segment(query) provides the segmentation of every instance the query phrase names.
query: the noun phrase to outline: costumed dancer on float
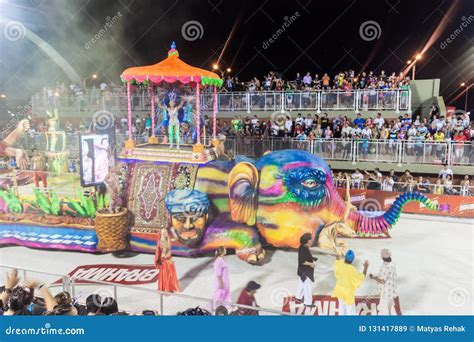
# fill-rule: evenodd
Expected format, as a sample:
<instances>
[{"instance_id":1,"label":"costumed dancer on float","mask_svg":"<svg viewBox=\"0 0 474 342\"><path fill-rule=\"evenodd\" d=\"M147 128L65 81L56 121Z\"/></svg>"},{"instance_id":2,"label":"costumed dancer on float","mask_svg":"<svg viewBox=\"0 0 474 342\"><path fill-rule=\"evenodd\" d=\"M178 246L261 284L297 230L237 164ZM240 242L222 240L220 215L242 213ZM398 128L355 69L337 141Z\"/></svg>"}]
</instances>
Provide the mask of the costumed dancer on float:
<instances>
[{"instance_id":1,"label":"costumed dancer on float","mask_svg":"<svg viewBox=\"0 0 474 342\"><path fill-rule=\"evenodd\" d=\"M173 148L174 144L174 140L176 140L177 149L180 149L180 124L178 116L180 110L184 104L184 100L178 105L176 107L176 102L177 96L176 92L172 91L168 93L169 101L167 107L163 100L162 110L166 111L169 117L168 126L168 139L170 144L170 148Z\"/></svg>"},{"instance_id":2,"label":"costumed dancer on float","mask_svg":"<svg viewBox=\"0 0 474 342\"><path fill-rule=\"evenodd\" d=\"M161 229L161 236L157 242L154 261L155 267L159 270L158 283L158 290L165 292L179 292L180 290L175 267L172 259L171 252L171 240L168 234L167 229L163 228L165 229Z\"/></svg>"}]
</instances>

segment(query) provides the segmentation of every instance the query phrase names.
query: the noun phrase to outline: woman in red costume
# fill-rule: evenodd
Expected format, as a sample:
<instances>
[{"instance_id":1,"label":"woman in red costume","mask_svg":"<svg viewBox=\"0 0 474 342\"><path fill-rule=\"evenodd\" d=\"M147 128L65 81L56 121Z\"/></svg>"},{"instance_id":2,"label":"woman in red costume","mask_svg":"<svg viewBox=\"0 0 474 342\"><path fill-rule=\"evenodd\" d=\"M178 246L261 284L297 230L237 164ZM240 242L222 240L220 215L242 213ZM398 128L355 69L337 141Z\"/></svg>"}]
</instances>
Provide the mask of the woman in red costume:
<instances>
[{"instance_id":1,"label":"woman in red costume","mask_svg":"<svg viewBox=\"0 0 474 342\"><path fill-rule=\"evenodd\" d=\"M154 260L155 266L159 270L158 283L158 290L166 292L179 292L180 290L175 268L174 263L171 256L171 240L168 234L167 229L161 229L161 235L157 243Z\"/></svg>"}]
</instances>

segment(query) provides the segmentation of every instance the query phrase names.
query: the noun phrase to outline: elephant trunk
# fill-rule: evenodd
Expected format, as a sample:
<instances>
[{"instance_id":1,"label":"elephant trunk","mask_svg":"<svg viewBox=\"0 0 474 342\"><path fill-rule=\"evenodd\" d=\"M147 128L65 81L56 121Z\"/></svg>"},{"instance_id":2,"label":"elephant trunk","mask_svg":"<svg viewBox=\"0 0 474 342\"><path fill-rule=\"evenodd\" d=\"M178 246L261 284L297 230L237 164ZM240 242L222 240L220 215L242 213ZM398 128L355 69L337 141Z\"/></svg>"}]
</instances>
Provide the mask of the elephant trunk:
<instances>
[{"instance_id":1,"label":"elephant trunk","mask_svg":"<svg viewBox=\"0 0 474 342\"><path fill-rule=\"evenodd\" d=\"M354 212L351 218L355 221L355 230L358 235L364 237L373 237L386 235L388 231L399 219L403 208L407 203L415 201L419 202L426 206L429 209L439 211L448 211L449 207L445 204L440 205L436 204L424 195L418 192L405 192L397 197L395 201L389 209L383 214L379 216L371 217L364 215L361 211Z\"/></svg>"}]
</instances>

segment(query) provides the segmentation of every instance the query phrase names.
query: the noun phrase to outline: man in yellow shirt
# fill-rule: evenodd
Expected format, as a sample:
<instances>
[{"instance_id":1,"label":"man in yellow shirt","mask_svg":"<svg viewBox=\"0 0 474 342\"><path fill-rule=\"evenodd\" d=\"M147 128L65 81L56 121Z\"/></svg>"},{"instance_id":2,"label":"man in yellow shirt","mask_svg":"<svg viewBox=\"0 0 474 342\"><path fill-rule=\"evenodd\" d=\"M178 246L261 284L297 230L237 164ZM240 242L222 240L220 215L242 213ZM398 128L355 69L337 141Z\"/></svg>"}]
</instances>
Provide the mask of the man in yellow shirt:
<instances>
[{"instance_id":1,"label":"man in yellow shirt","mask_svg":"<svg viewBox=\"0 0 474 342\"><path fill-rule=\"evenodd\" d=\"M445 141L445 137L444 133L441 130L437 130L433 137L434 141Z\"/></svg>"},{"instance_id":2,"label":"man in yellow shirt","mask_svg":"<svg viewBox=\"0 0 474 342\"><path fill-rule=\"evenodd\" d=\"M336 279L336 285L331 296L338 299L339 303L339 315L356 315L355 304L355 291L362 283L366 276L369 264L367 260L364 263L364 268L362 273L357 271L357 270L352 264L355 258L355 254L352 250L348 250L345 255L344 260L340 260L338 256L334 266L334 272Z\"/></svg>"}]
</instances>

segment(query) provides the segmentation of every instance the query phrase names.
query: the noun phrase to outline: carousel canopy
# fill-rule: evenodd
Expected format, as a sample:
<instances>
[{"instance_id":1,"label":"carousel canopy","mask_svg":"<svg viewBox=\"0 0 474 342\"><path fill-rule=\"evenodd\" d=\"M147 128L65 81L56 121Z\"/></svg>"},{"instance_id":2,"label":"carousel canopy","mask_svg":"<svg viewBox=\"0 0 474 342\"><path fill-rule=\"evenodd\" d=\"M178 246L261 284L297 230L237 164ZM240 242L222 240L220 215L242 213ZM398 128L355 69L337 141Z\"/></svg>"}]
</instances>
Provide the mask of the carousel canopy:
<instances>
[{"instance_id":1,"label":"carousel canopy","mask_svg":"<svg viewBox=\"0 0 474 342\"><path fill-rule=\"evenodd\" d=\"M179 56L175 43L173 42L169 51L166 59L156 64L139 67L131 67L122 72L121 79L125 82L130 82L136 84L150 82L154 84L160 84L161 82L172 83L179 81L184 84L197 82L201 82L202 85L222 86L223 81L218 75L213 72L191 66L182 61Z\"/></svg>"}]
</instances>

